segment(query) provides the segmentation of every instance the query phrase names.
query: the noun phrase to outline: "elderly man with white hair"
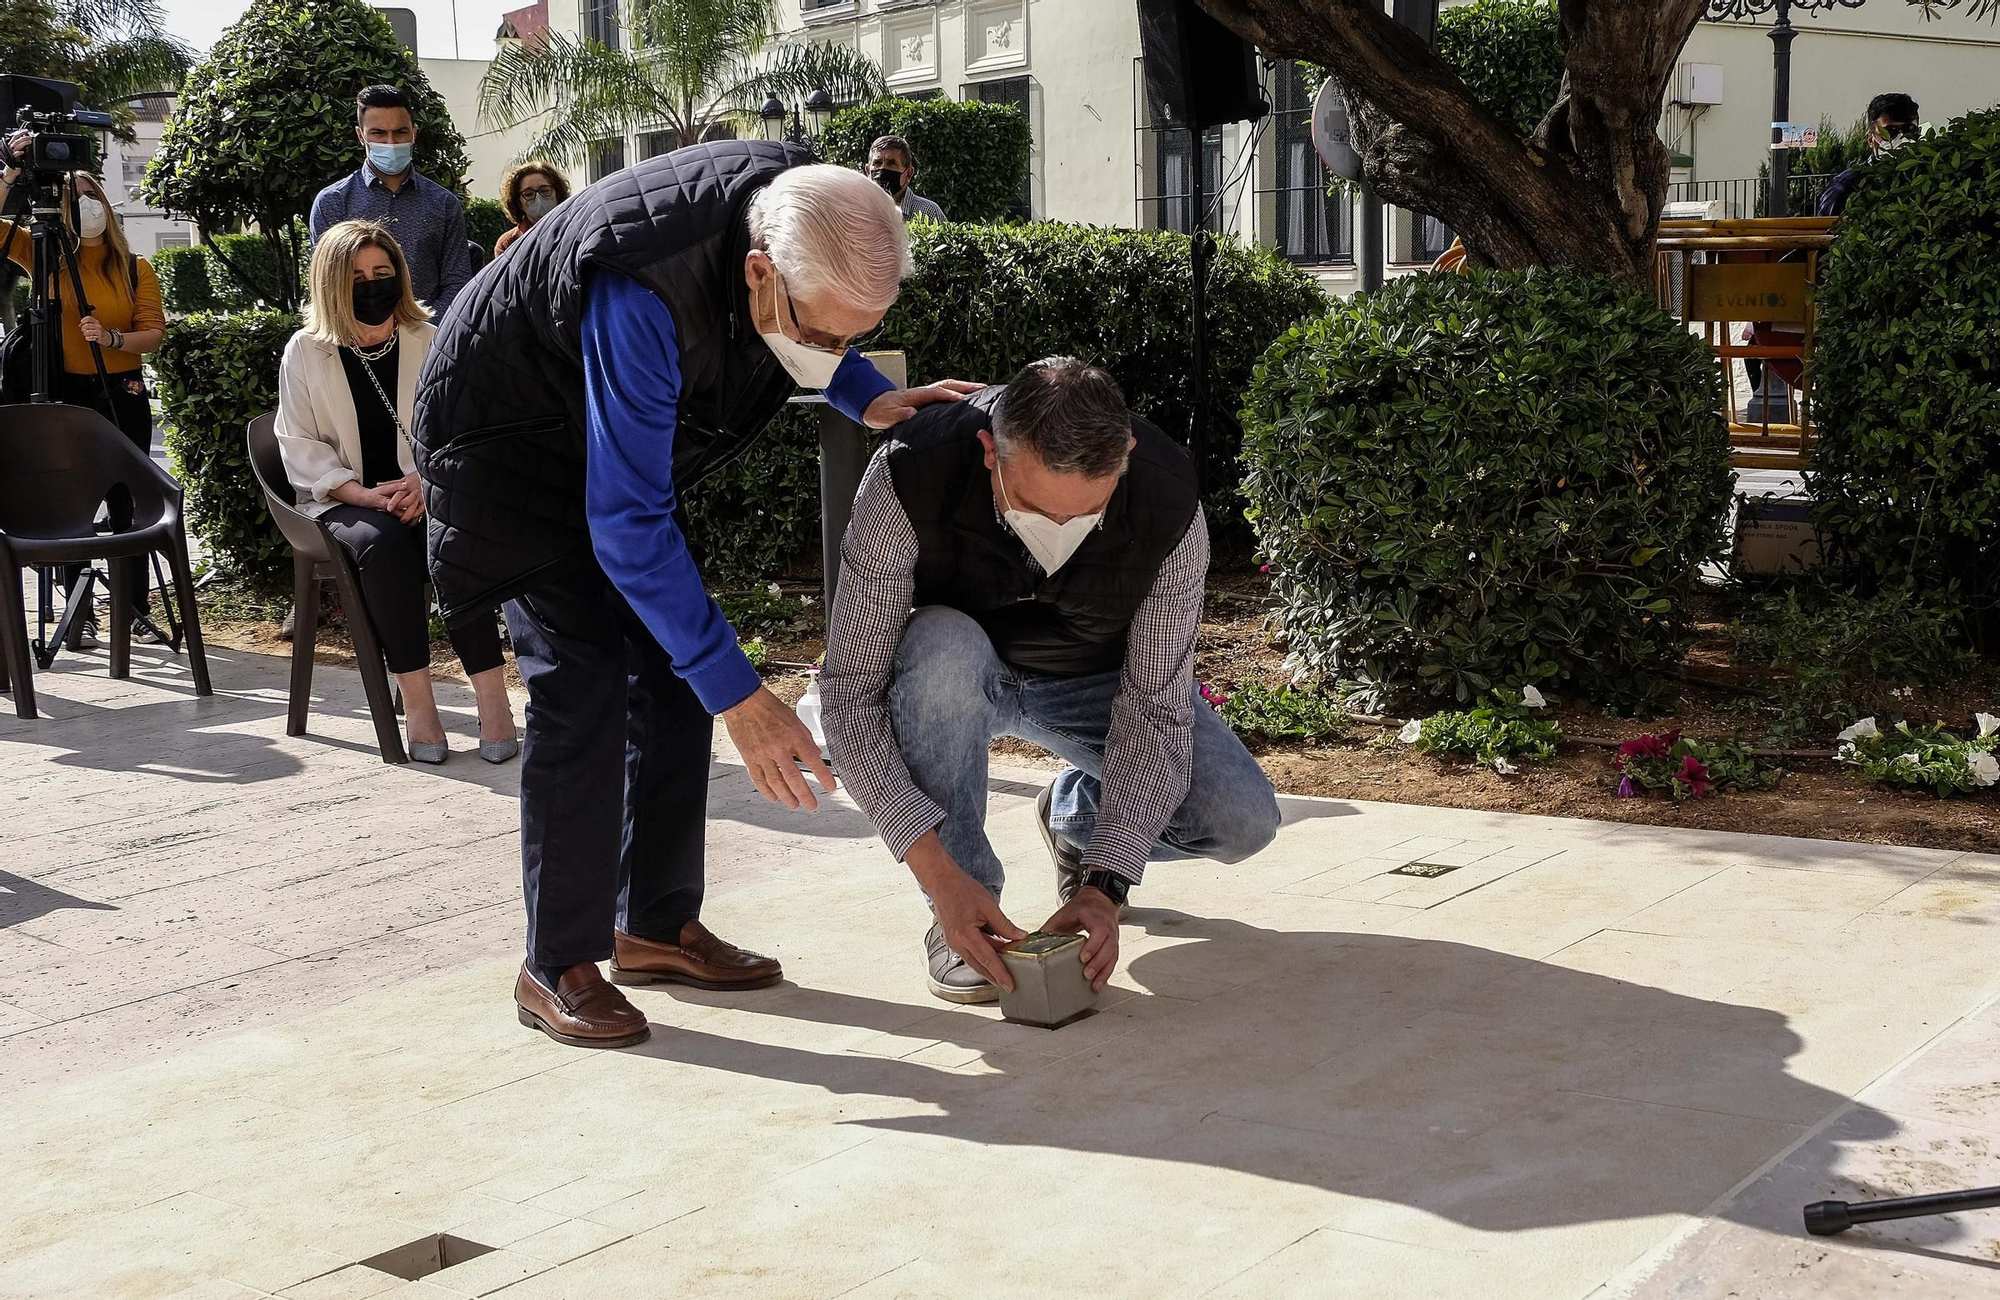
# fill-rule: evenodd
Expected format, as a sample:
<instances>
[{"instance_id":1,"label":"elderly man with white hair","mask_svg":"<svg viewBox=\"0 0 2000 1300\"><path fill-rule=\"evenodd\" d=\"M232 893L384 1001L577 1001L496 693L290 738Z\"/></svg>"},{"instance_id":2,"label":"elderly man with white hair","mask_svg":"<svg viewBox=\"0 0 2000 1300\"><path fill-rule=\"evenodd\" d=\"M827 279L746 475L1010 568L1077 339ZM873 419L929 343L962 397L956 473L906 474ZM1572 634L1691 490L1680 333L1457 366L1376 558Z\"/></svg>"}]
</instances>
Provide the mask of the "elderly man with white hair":
<instances>
[{"instance_id":1,"label":"elderly man with white hair","mask_svg":"<svg viewBox=\"0 0 2000 1300\"><path fill-rule=\"evenodd\" d=\"M804 724L762 684L702 581L685 536L684 496L751 445L797 387L820 389L839 411L882 429L976 384L897 390L850 345L879 324L911 267L900 211L880 188L855 171L817 164L790 144L730 141L684 148L606 177L556 208L465 289L445 315L422 373L413 437L426 492L432 577L446 621L502 607L529 696L520 780L528 954L514 988L520 1022L568 1045L611 1048L644 1040L648 1021L597 968L608 957L617 984L672 981L719 989L761 988L782 978L778 962L723 941L700 923L712 718L721 717L759 792L791 808L817 808L801 764L830 792L835 784Z\"/></svg>"}]
</instances>

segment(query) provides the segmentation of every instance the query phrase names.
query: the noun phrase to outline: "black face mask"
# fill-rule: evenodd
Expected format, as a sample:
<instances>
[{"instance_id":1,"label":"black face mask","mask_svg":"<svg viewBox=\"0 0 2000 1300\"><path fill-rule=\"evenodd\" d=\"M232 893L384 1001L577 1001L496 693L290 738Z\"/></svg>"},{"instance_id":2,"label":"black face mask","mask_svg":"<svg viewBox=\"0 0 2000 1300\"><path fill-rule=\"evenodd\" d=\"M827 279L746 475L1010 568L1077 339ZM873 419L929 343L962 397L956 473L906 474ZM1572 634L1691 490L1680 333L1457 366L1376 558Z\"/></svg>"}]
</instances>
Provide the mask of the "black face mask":
<instances>
[{"instance_id":1,"label":"black face mask","mask_svg":"<svg viewBox=\"0 0 2000 1300\"><path fill-rule=\"evenodd\" d=\"M878 169L871 172L871 178L882 188L893 197L898 196L904 188L904 173L894 169Z\"/></svg>"},{"instance_id":2,"label":"black face mask","mask_svg":"<svg viewBox=\"0 0 2000 1300\"><path fill-rule=\"evenodd\" d=\"M391 318L400 302L403 294L403 283L400 275L356 282L353 291L353 307L356 320L367 326L378 326Z\"/></svg>"}]
</instances>

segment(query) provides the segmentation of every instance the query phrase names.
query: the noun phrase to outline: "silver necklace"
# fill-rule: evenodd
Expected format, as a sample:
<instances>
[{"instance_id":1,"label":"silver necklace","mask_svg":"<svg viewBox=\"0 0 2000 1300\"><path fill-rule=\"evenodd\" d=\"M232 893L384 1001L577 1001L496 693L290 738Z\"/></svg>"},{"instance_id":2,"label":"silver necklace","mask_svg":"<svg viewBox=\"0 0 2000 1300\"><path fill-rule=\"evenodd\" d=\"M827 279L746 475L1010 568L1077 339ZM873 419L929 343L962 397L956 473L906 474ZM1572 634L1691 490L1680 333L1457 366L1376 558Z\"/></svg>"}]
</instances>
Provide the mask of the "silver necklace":
<instances>
[{"instance_id":1,"label":"silver necklace","mask_svg":"<svg viewBox=\"0 0 2000 1300\"><path fill-rule=\"evenodd\" d=\"M399 436L406 439L407 435L394 404L383 387L371 364L364 364L363 370L391 418ZM395 347L397 336L393 334L389 340L371 353L357 346L349 345L351 350L366 363L382 359Z\"/></svg>"},{"instance_id":2,"label":"silver necklace","mask_svg":"<svg viewBox=\"0 0 2000 1300\"><path fill-rule=\"evenodd\" d=\"M365 361L373 362L384 358L397 346L397 333L392 333L384 342L371 350L362 347L358 345L349 345L351 350L360 358Z\"/></svg>"}]
</instances>

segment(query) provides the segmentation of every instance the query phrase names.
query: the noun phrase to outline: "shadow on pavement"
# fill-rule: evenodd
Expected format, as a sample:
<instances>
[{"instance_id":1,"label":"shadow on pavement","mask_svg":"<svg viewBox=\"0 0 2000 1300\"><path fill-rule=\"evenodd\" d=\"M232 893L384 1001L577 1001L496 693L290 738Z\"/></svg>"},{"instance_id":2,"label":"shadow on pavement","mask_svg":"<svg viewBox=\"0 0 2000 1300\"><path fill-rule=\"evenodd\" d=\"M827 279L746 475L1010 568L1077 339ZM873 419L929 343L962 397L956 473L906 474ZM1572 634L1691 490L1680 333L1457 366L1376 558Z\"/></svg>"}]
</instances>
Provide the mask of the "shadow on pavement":
<instances>
[{"instance_id":1,"label":"shadow on pavement","mask_svg":"<svg viewBox=\"0 0 2000 1300\"><path fill-rule=\"evenodd\" d=\"M0 930L34 920L58 910L120 911L114 904L84 899L7 872L0 871Z\"/></svg>"},{"instance_id":2,"label":"shadow on pavement","mask_svg":"<svg viewBox=\"0 0 2000 1300\"><path fill-rule=\"evenodd\" d=\"M686 1028L664 1029L633 1053L845 1094L906 1100L921 1113L847 1121L876 1129L933 1135L982 1146L1038 1147L1198 1164L1416 1208L1486 1232L1699 1212L1849 1099L1787 1073L1803 1042L1778 1012L1694 998L1464 944L1361 933L1294 933L1164 911L1134 911L1128 920L1165 941L1132 959L1128 972L1141 987L1177 989L1201 1000L1138 996L1045 1037L971 1013L928 1017L903 1003L811 989L729 999L736 1010L889 1030L908 1036L989 1048L993 1074L967 1074L861 1052L825 1053L746 1042ZM1861 1108L1841 1121L1846 1138L1874 1141L1897 1131L1889 1116Z\"/></svg>"}]
</instances>

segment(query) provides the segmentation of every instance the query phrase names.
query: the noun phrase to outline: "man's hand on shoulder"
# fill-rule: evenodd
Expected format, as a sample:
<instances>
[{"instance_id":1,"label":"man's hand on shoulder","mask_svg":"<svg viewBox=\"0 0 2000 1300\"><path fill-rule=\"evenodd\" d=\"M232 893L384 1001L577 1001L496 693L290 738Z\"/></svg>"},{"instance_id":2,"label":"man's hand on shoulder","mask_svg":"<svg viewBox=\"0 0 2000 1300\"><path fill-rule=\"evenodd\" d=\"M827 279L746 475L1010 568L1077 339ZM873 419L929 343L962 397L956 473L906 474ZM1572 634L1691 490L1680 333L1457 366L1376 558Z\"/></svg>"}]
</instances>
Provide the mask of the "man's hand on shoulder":
<instances>
[{"instance_id":1,"label":"man's hand on shoulder","mask_svg":"<svg viewBox=\"0 0 2000 1300\"><path fill-rule=\"evenodd\" d=\"M926 386L884 392L871 402L864 413L864 420L868 427L875 429L887 429L909 418L924 406L939 402L958 401L968 394L980 391L987 385L961 380L945 380Z\"/></svg>"},{"instance_id":2,"label":"man's hand on shoulder","mask_svg":"<svg viewBox=\"0 0 2000 1300\"><path fill-rule=\"evenodd\" d=\"M1086 886L1078 891L1072 901L1052 915L1041 927L1045 931L1061 933L1082 933L1088 936L1082 954L1084 972L1094 991L1102 992L1116 968L1119 946L1119 906L1099 889Z\"/></svg>"}]
</instances>

